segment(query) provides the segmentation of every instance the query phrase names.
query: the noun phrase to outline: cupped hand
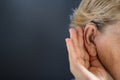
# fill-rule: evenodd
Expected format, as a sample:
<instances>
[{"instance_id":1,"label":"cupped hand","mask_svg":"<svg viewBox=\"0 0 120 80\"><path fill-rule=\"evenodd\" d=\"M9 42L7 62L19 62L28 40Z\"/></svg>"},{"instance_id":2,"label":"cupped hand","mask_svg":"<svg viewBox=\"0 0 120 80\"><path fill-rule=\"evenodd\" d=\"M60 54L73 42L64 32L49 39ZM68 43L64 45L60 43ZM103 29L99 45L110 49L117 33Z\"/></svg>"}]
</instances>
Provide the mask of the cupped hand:
<instances>
[{"instance_id":1,"label":"cupped hand","mask_svg":"<svg viewBox=\"0 0 120 80\"><path fill-rule=\"evenodd\" d=\"M77 80L113 80L111 76L109 74L104 68L100 62L97 56L90 56L89 53L84 45L85 43L83 37L83 31L81 27L77 27L76 29L72 28L69 30L70 34L70 38L66 38L66 44L69 55L69 57L70 69L72 73L76 79Z\"/></svg>"}]
</instances>

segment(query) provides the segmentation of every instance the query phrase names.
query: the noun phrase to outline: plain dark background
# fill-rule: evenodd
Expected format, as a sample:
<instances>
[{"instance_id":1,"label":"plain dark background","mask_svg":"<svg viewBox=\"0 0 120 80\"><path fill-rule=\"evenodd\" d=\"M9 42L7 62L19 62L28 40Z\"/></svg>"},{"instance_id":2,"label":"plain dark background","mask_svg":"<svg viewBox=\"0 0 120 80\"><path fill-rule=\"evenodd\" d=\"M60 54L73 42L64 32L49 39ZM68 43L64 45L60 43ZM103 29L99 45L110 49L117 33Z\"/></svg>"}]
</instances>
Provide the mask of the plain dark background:
<instances>
[{"instance_id":1,"label":"plain dark background","mask_svg":"<svg viewBox=\"0 0 120 80\"><path fill-rule=\"evenodd\" d=\"M67 51L65 44L65 38L69 36L68 32L70 20L70 16L73 12L73 9L77 7L80 2L80 0L0 0L0 76L1 80L71 80L73 77L69 71L69 67Z\"/></svg>"}]
</instances>

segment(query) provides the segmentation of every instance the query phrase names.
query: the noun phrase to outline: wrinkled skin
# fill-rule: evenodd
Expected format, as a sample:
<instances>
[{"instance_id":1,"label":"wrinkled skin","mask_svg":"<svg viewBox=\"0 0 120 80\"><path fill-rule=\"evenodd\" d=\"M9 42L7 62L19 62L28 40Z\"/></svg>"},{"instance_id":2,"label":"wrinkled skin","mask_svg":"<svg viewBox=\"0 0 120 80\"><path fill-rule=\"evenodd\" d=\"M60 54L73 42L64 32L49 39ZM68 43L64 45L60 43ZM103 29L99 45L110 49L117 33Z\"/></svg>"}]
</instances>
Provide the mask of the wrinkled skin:
<instances>
[{"instance_id":1,"label":"wrinkled skin","mask_svg":"<svg viewBox=\"0 0 120 80\"><path fill-rule=\"evenodd\" d=\"M120 63L120 29L120 22L119 22L114 25L109 25L106 27L101 31L97 30L98 29L92 28L95 26L88 26L89 28L85 30L85 29L83 30L79 27L76 29L71 28L70 31L70 38L66 38L66 43L69 55L69 57L70 67L71 71L77 80L114 80L120 80L119 75L120 77L120 67L119 69ZM85 41L87 41L89 42L88 38L87 40L84 34L91 34L93 30L95 34L93 41L94 44L91 43L93 42L90 42L90 45L86 45L89 44ZM95 55L90 55L92 54L91 52L95 53ZM94 45L94 47L91 47L91 44ZM95 48L95 50L92 49Z\"/></svg>"},{"instance_id":2,"label":"wrinkled skin","mask_svg":"<svg viewBox=\"0 0 120 80\"><path fill-rule=\"evenodd\" d=\"M105 30L102 32L98 32L98 34L95 40L95 42L97 49L98 55L101 62L111 75L113 76L114 80L120 80L120 67L119 69L120 63L120 22L119 22L114 25L110 25L103 29Z\"/></svg>"},{"instance_id":3,"label":"wrinkled skin","mask_svg":"<svg viewBox=\"0 0 120 80\"><path fill-rule=\"evenodd\" d=\"M78 26L77 31L74 29L70 29L70 38L66 38L66 43L69 55L70 67L71 71L75 77L76 79L77 80L113 80L112 78L104 68L98 59L98 57L96 56L90 56L88 52L86 50L84 44L83 36L83 32L81 28L79 27Z\"/></svg>"}]
</instances>

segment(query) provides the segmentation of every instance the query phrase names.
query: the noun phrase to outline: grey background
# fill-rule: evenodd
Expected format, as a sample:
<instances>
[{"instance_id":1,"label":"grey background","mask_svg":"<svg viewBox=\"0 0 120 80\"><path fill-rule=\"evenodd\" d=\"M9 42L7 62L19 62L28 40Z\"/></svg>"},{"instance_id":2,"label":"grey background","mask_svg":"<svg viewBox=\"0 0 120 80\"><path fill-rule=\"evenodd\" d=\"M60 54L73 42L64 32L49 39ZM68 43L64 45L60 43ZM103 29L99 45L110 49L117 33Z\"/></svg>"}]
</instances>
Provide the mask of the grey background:
<instances>
[{"instance_id":1,"label":"grey background","mask_svg":"<svg viewBox=\"0 0 120 80\"><path fill-rule=\"evenodd\" d=\"M70 74L69 67L67 52L64 39L69 36L68 31L70 20L69 21L69 16L73 11L71 10L78 6L80 0L0 0L0 76L1 80L69 80L74 77Z\"/></svg>"}]
</instances>

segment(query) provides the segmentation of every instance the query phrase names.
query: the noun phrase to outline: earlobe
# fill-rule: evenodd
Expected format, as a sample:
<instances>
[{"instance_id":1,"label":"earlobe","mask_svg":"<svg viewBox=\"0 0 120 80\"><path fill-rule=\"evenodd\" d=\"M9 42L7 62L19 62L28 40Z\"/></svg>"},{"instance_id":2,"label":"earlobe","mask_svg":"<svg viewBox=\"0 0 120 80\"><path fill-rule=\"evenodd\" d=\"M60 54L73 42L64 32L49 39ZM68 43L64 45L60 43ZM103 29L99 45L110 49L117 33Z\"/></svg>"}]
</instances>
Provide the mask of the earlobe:
<instances>
[{"instance_id":1,"label":"earlobe","mask_svg":"<svg viewBox=\"0 0 120 80\"><path fill-rule=\"evenodd\" d=\"M84 28L84 37L85 45L87 49L87 50L91 56L96 56L96 48L94 42L95 37L97 32L97 29L95 25L89 24L85 26L87 27Z\"/></svg>"}]
</instances>

